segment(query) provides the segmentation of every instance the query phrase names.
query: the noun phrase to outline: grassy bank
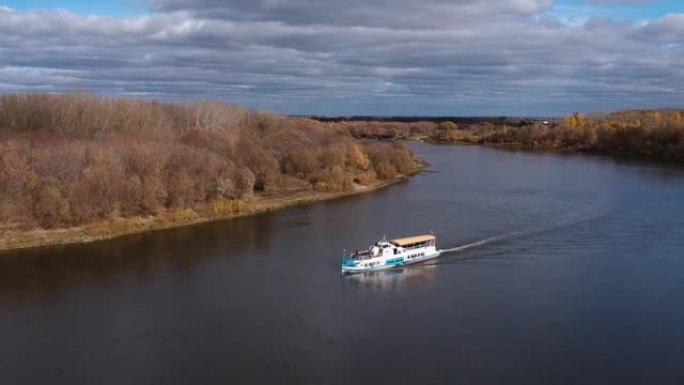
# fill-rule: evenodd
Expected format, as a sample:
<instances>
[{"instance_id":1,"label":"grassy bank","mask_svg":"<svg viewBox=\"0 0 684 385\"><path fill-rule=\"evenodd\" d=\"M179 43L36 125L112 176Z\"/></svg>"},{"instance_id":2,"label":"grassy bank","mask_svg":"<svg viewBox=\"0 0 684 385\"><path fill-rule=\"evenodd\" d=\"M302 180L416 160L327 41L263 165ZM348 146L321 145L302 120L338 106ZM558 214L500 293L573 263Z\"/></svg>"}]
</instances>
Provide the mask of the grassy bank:
<instances>
[{"instance_id":1,"label":"grassy bank","mask_svg":"<svg viewBox=\"0 0 684 385\"><path fill-rule=\"evenodd\" d=\"M375 183L369 186L355 185L353 189L339 192L303 191L286 196L274 197L257 197L247 200L226 200L216 201L192 208L178 208L167 210L156 215L108 219L72 227L55 229L11 230L0 231L0 250L9 250L44 246L94 242L118 237L131 234L191 225L205 222L240 217L268 212L287 207L307 204L371 192L409 179L410 175L400 175L392 179ZM413 171L411 175L421 171L422 167Z\"/></svg>"}]
</instances>

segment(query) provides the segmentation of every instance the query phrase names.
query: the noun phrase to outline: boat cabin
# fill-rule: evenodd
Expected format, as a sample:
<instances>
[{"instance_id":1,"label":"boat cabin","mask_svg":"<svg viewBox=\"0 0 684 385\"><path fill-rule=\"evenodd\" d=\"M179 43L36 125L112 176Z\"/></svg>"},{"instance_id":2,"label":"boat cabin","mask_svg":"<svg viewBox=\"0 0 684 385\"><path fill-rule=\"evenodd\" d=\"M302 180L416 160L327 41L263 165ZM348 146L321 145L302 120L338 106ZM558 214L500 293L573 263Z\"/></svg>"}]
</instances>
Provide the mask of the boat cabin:
<instances>
[{"instance_id":1,"label":"boat cabin","mask_svg":"<svg viewBox=\"0 0 684 385\"><path fill-rule=\"evenodd\" d=\"M351 255L351 259L361 260L380 257L385 257L400 254L408 250L426 247L435 246L436 238L435 236L430 234L403 238L393 239L389 241L383 240L377 242L368 249L366 250L357 251Z\"/></svg>"}]
</instances>

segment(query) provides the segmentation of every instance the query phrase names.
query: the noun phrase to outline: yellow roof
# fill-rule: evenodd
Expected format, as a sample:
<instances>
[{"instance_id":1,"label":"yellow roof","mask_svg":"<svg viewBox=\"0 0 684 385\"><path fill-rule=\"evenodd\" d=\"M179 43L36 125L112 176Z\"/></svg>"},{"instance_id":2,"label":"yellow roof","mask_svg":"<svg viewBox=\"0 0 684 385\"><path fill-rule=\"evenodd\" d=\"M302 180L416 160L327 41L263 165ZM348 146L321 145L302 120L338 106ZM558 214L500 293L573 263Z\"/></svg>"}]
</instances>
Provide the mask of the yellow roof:
<instances>
[{"instance_id":1,"label":"yellow roof","mask_svg":"<svg viewBox=\"0 0 684 385\"><path fill-rule=\"evenodd\" d=\"M399 246L404 246L412 244L430 241L435 239L437 238L433 235L429 234L430 235L411 236L413 237L400 238L391 240L391 242Z\"/></svg>"}]
</instances>

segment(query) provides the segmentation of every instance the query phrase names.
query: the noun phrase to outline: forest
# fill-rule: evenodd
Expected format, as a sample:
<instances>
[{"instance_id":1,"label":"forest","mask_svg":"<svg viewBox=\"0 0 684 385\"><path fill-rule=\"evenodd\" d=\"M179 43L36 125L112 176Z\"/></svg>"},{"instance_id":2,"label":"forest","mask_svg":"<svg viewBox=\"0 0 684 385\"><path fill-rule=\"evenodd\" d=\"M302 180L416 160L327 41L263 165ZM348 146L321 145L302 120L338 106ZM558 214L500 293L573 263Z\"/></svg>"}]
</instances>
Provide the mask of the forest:
<instances>
[{"instance_id":1,"label":"forest","mask_svg":"<svg viewBox=\"0 0 684 385\"><path fill-rule=\"evenodd\" d=\"M538 122L532 125L516 129L506 128L501 129L483 128L461 138L456 135L456 140L481 144L491 144L529 150L546 150L613 155L678 163L684 163L684 114L677 110L631 110L602 115L592 115L586 116L580 113L573 114L548 125Z\"/></svg>"},{"instance_id":2,"label":"forest","mask_svg":"<svg viewBox=\"0 0 684 385\"><path fill-rule=\"evenodd\" d=\"M576 152L622 156L676 163L684 163L684 110L662 109L658 110L634 110L622 111L606 114L587 114L575 113L563 118L546 121L527 119L496 120L461 124L451 121L413 121L409 122L387 121L348 121L339 123L354 136L360 138L395 139L421 138L427 141L439 143L458 143L477 144L536 151ZM524 124L509 124L512 122Z\"/></svg>"},{"instance_id":3,"label":"forest","mask_svg":"<svg viewBox=\"0 0 684 385\"><path fill-rule=\"evenodd\" d=\"M288 117L275 113L257 112L218 102L168 103L100 97L85 93L61 94L9 94L0 97L0 231L62 228L115 218L151 216L179 208L235 212L251 200L277 198L308 191L338 192L351 190L361 185L367 186L417 171L423 165L402 142L382 143L358 140L342 127L309 119Z\"/></svg>"}]
</instances>

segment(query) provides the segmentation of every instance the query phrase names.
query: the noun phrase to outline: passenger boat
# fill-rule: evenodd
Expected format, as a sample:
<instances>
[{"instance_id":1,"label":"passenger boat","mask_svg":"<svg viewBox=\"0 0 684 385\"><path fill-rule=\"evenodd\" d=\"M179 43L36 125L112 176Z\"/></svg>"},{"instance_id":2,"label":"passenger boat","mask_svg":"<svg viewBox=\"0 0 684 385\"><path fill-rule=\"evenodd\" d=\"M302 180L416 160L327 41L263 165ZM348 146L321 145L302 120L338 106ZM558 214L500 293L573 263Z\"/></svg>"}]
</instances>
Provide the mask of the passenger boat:
<instances>
[{"instance_id":1,"label":"passenger boat","mask_svg":"<svg viewBox=\"0 0 684 385\"><path fill-rule=\"evenodd\" d=\"M440 256L440 251L436 249L436 236L429 234L389 240L384 239L376 243L365 250L357 251L349 255L344 252L341 268L343 273L354 273L378 270L407 265L421 262Z\"/></svg>"}]
</instances>

